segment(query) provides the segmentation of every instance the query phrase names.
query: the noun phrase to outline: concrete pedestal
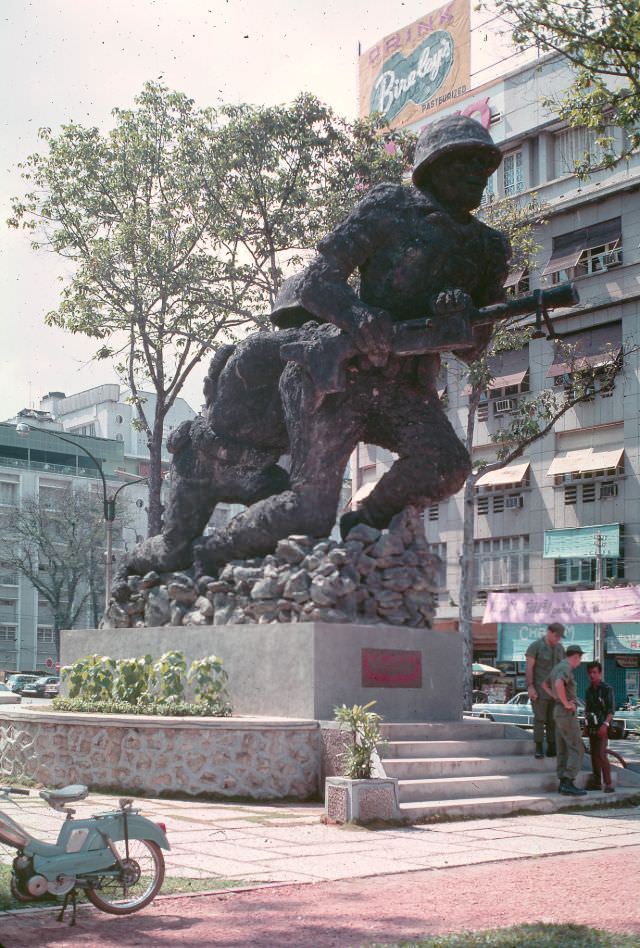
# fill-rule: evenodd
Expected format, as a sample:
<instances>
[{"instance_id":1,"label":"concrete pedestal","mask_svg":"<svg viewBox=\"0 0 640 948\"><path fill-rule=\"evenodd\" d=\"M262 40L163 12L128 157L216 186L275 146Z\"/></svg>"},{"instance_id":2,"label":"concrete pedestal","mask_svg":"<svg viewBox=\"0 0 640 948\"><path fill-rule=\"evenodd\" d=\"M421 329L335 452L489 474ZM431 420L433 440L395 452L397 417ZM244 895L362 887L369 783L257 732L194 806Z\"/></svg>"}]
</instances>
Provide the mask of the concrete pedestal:
<instances>
[{"instance_id":1,"label":"concrete pedestal","mask_svg":"<svg viewBox=\"0 0 640 948\"><path fill-rule=\"evenodd\" d=\"M116 659L150 654L155 660L171 648L185 652L187 663L213 653L222 658L229 677L228 691L234 714L291 717L330 721L335 705L363 704L375 699L375 709L388 722L458 721L462 719L462 648L459 633L396 626L316 623L269 624L92 630L68 630L61 633L61 662L64 666L93 653L108 655Z\"/></svg>"}]
</instances>

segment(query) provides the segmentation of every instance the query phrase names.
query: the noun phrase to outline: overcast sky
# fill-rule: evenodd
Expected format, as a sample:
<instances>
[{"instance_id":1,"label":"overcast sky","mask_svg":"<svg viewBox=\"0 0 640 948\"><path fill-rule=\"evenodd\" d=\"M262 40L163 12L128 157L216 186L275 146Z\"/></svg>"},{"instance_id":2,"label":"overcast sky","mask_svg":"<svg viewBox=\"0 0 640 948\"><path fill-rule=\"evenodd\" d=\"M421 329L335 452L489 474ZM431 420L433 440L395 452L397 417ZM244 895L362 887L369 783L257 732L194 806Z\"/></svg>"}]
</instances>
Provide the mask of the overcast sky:
<instances>
[{"instance_id":1,"label":"overcast sky","mask_svg":"<svg viewBox=\"0 0 640 948\"><path fill-rule=\"evenodd\" d=\"M386 35L444 4L442 0L407 0L390 4L389 0L323 0L318 4L299 0L155 0L2 0L0 33L2 152L0 167L0 291L2 323L0 366L0 421L24 407L37 406L40 397L53 389L72 393L115 378L106 364L91 364L92 341L43 326L44 315L57 305L63 262L49 254L31 251L27 235L6 228L10 198L23 190L16 164L39 147L37 129L48 126L55 131L68 120L105 129L111 126L111 108L130 106L146 80L157 80L194 98L198 106L245 101L257 104L289 103L300 91L312 92L348 118L356 117L358 42L364 50ZM198 409L204 368L195 370L182 395Z\"/></svg>"}]
</instances>

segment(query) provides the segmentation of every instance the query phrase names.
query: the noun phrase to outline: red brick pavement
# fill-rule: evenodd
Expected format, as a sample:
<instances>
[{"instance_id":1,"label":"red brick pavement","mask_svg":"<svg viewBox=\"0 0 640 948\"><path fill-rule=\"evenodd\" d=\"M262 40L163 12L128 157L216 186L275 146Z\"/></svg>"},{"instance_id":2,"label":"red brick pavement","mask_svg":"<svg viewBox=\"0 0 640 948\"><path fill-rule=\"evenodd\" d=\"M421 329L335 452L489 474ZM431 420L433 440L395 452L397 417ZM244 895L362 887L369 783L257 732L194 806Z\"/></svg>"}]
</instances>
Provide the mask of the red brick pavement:
<instances>
[{"instance_id":1,"label":"red brick pavement","mask_svg":"<svg viewBox=\"0 0 640 948\"><path fill-rule=\"evenodd\" d=\"M535 921L591 925L614 931L637 932L640 947L640 845L612 850L546 857L304 885L274 886L250 891L190 897L159 898L153 905L136 915L121 919L85 909L79 912L75 929L56 922L53 913L9 914L0 917L0 942L4 948L114 948L124 946L207 948L223 946L227 948L351 948L447 932L498 927Z\"/></svg>"}]
</instances>

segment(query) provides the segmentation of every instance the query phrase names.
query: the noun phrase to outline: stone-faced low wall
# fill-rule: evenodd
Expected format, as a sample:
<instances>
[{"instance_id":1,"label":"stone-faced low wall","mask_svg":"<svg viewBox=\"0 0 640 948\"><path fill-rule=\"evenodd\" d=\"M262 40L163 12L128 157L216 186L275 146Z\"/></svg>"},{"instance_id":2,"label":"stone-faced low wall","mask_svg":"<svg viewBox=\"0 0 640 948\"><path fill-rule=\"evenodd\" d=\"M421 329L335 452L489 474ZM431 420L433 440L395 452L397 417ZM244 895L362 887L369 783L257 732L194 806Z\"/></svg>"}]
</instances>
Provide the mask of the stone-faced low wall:
<instances>
[{"instance_id":1,"label":"stone-faced low wall","mask_svg":"<svg viewBox=\"0 0 640 948\"><path fill-rule=\"evenodd\" d=\"M27 778L54 788L77 782L98 788L155 795L176 792L194 796L201 794L259 799L310 799L319 797L322 748L319 722L306 720L275 720L207 718L162 718L147 716L96 715L24 710L0 712L0 777Z\"/></svg>"}]
</instances>

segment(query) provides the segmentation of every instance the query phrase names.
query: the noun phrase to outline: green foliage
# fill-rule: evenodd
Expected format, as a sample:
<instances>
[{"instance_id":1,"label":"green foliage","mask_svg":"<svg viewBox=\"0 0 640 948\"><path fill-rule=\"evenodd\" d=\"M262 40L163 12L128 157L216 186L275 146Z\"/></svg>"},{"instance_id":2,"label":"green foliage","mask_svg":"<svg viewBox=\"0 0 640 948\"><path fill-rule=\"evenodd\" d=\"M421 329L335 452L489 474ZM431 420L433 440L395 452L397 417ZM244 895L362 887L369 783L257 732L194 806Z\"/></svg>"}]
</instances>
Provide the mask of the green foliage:
<instances>
[{"instance_id":1,"label":"green foliage","mask_svg":"<svg viewBox=\"0 0 640 948\"><path fill-rule=\"evenodd\" d=\"M116 664L116 676L113 689L113 696L115 700L130 704L137 704L147 696L150 686L152 677L153 661L149 654L141 658L121 659Z\"/></svg>"},{"instance_id":2,"label":"green foliage","mask_svg":"<svg viewBox=\"0 0 640 948\"><path fill-rule=\"evenodd\" d=\"M213 703L219 700L221 694L224 690L228 680L228 675L223 666L222 659L214 655L210 655L202 659L193 661L188 673L187 680L195 685L196 703Z\"/></svg>"},{"instance_id":3,"label":"green foliage","mask_svg":"<svg viewBox=\"0 0 640 948\"><path fill-rule=\"evenodd\" d=\"M54 707L59 710L98 711L105 713L226 715L231 711L224 692L228 678L221 659L213 655L192 662L187 675L185 653L170 650L154 663L151 656L117 660L97 655L86 656L61 670L62 680L69 685L69 696L54 698ZM185 702L185 685L187 681L193 684L195 693L195 704Z\"/></svg>"},{"instance_id":4,"label":"green foliage","mask_svg":"<svg viewBox=\"0 0 640 948\"><path fill-rule=\"evenodd\" d=\"M98 700L89 700L86 696L70 698L58 697L54 698L52 706L55 711L67 711L81 713L95 713L104 714L109 713L143 715L172 716L230 716L231 708L227 701L222 698L211 701L194 703L178 700L160 700L151 695L141 699L137 702L133 703L113 698Z\"/></svg>"},{"instance_id":5,"label":"green foliage","mask_svg":"<svg viewBox=\"0 0 640 948\"><path fill-rule=\"evenodd\" d=\"M590 133L583 158L577 162L576 172L582 175L597 166L609 167L640 148L640 7L637 0L576 0L569 4L556 0L496 0L497 12L505 17L512 27L514 41L521 49L536 45L540 51L555 51L563 54L575 68L575 80L559 99L544 100L558 115L572 126L586 129ZM617 141L610 134L611 125L625 130L626 137Z\"/></svg>"},{"instance_id":6,"label":"green foliage","mask_svg":"<svg viewBox=\"0 0 640 948\"><path fill-rule=\"evenodd\" d=\"M168 702L179 702L183 700L186 672L186 660L183 652L172 650L165 653L153 666L154 683L158 700Z\"/></svg>"},{"instance_id":7,"label":"green foliage","mask_svg":"<svg viewBox=\"0 0 640 948\"><path fill-rule=\"evenodd\" d=\"M474 932L470 931L443 935L436 935L417 940L372 945L371 948L516 948L521 945L530 948L638 948L638 939L636 935L605 931L582 925L535 923Z\"/></svg>"},{"instance_id":8,"label":"green foliage","mask_svg":"<svg viewBox=\"0 0 640 948\"><path fill-rule=\"evenodd\" d=\"M107 656L101 656L95 653L61 669L61 679L69 685L69 695L73 698L81 696L88 701L94 702L109 698L113 690L116 665L115 660Z\"/></svg>"},{"instance_id":9,"label":"green foliage","mask_svg":"<svg viewBox=\"0 0 640 948\"><path fill-rule=\"evenodd\" d=\"M258 321L271 309L284 275L302 265L323 235L348 213L366 190L381 181L399 181L411 162L416 136L392 131L376 117L350 124L313 96L304 93L287 106L259 107L246 104L222 106L218 114L219 128L209 141L206 156L208 198L217 222L220 247L234 277L234 305L251 312Z\"/></svg>"},{"instance_id":10,"label":"green foliage","mask_svg":"<svg viewBox=\"0 0 640 948\"><path fill-rule=\"evenodd\" d=\"M351 742L342 756L345 764L345 775L353 779L368 779L372 776L373 754L382 743L379 725L383 718L378 714L370 710L375 703L375 699L363 706L355 705L351 707L344 705L334 708L334 719L341 725L341 729L349 729Z\"/></svg>"}]
</instances>

